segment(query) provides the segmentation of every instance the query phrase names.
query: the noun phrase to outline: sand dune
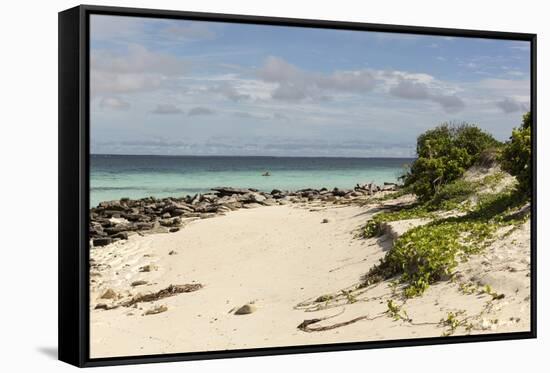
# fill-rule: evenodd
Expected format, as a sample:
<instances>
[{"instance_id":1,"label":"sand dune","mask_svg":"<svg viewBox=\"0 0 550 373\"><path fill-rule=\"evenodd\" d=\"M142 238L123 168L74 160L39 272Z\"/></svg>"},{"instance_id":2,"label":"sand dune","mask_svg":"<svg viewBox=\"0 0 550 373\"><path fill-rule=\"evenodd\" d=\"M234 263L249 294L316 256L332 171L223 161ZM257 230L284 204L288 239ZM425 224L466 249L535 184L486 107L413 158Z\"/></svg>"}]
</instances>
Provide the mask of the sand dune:
<instances>
[{"instance_id":1,"label":"sand dune","mask_svg":"<svg viewBox=\"0 0 550 373\"><path fill-rule=\"evenodd\" d=\"M331 205L323 207L281 205L239 210L209 219L193 221L178 232L143 236L133 235L129 239L92 250L91 295L91 357L97 357L235 349L440 336L449 330L439 322L451 312L470 318L473 329L457 328L453 333L487 333L529 330L529 224L525 225L480 255L458 267L460 282L442 282L430 287L422 297L396 302L401 308L397 314L412 319L407 322L388 312L388 300L392 298L393 285L388 281L346 294L342 291L358 284L362 275L382 258L391 243L389 235L371 239L356 238L357 229L376 211L371 207ZM107 308L136 296L165 289L172 284L202 284L202 288L152 301L110 309L95 309L101 302ZM475 280L479 284L490 284L494 292L505 295L500 299L480 291L465 292L465 285ZM304 321L338 315L318 323L310 324L308 328L330 328L325 331L307 332L298 328ZM250 313L239 315L234 312L243 305L250 305ZM330 329L336 323L344 323L356 318L362 319L349 325Z\"/></svg>"}]
</instances>

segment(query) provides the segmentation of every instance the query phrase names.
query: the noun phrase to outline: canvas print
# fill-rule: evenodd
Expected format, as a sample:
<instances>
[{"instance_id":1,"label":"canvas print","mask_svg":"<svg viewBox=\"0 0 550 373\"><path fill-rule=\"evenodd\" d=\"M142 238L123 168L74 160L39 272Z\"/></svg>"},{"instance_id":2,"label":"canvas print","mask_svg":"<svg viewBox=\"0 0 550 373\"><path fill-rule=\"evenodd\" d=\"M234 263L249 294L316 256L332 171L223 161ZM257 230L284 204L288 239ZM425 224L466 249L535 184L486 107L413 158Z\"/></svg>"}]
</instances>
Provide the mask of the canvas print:
<instances>
[{"instance_id":1,"label":"canvas print","mask_svg":"<svg viewBox=\"0 0 550 373\"><path fill-rule=\"evenodd\" d=\"M90 358L97 358L410 339L529 331L531 299L531 150L530 43L524 41L184 20L91 14L90 19L90 110L89 271Z\"/></svg>"}]
</instances>

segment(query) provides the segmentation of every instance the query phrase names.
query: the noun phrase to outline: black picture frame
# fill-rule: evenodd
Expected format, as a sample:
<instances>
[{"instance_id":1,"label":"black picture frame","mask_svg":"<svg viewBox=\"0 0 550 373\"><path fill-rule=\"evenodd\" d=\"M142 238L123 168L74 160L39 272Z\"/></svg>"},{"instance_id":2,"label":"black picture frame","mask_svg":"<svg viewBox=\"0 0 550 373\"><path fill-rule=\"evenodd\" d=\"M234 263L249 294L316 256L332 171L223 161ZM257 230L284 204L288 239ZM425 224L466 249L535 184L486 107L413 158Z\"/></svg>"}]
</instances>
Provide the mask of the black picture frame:
<instances>
[{"instance_id":1,"label":"black picture frame","mask_svg":"<svg viewBox=\"0 0 550 373\"><path fill-rule=\"evenodd\" d=\"M536 71L536 34L377 24L350 22L253 16L99 6L81 5L59 13L59 99L59 244L58 248L59 274L59 313L58 326L59 360L81 367L226 358L380 348L536 338L537 330L537 299L536 224L537 220L536 159L537 110ZM163 18L239 23L386 32L391 33L410 33L428 35L483 38L528 41L531 46L531 74L532 156L531 255L531 330L527 332L394 340L252 349L101 358L90 359L89 354L89 249L88 229L89 221L89 79L89 17L94 14Z\"/></svg>"}]
</instances>

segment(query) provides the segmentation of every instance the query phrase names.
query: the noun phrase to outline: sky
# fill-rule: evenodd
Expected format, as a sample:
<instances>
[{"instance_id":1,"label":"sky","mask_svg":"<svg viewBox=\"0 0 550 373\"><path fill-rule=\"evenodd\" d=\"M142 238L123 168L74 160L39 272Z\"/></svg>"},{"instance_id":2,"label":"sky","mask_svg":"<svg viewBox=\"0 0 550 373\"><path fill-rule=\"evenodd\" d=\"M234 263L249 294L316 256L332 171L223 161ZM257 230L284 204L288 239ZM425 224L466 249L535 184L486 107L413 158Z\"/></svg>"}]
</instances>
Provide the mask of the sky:
<instances>
[{"instance_id":1,"label":"sky","mask_svg":"<svg viewBox=\"0 0 550 373\"><path fill-rule=\"evenodd\" d=\"M530 47L528 42L516 41L259 25L97 15L92 15L90 30L91 153L97 154L224 155L386 157L414 157L416 136L444 122L476 124L500 140L506 140L530 106Z\"/></svg>"}]
</instances>

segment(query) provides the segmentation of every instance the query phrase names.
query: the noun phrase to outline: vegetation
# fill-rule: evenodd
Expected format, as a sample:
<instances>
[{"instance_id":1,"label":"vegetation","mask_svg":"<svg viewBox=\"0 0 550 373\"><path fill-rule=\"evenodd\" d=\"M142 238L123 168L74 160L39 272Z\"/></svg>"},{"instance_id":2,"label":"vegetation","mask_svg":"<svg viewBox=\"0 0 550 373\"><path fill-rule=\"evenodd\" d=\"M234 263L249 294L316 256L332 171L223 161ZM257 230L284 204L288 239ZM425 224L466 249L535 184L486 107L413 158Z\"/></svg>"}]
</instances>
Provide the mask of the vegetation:
<instances>
[{"instance_id":1,"label":"vegetation","mask_svg":"<svg viewBox=\"0 0 550 373\"><path fill-rule=\"evenodd\" d=\"M475 206L463 215L443 218L436 218L429 223L410 229L396 240L393 247L381 261L379 265L372 268L364 279L364 284L367 285L399 275L400 281L407 284L403 295L410 297L420 295L434 282L450 277L460 260L466 260L469 255L481 252L485 247L491 243L498 228L509 225L522 223L526 217L514 215L513 212L525 202L524 197L513 190L508 189L499 193L489 193L480 195ZM406 217L423 217L432 205L433 200L423 205L417 205L414 209L404 209ZM387 213L381 218L386 221L401 220L403 215L402 211ZM454 185L462 185L462 180L449 185L448 189L464 190ZM373 224L368 222L367 227Z\"/></svg>"},{"instance_id":2,"label":"vegetation","mask_svg":"<svg viewBox=\"0 0 550 373\"><path fill-rule=\"evenodd\" d=\"M532 122L531 113L529 112L523 116L523 121L521 126L513 130L510 140L505 146L500 157L500 161L503 169L518 179L518 189L524 193L530 193L532 173L531 170L531 132Z\"/></svg>"},{"instance_id":3,"label":"vegetation","mask_svg":"<svg viewBox=\"0 0 550 373\"><path fill-rule=\"evenodd\" d=\"M405 283L404 296L411 297L420 295L433 283L441 279L450 278L459 262L467 259L469 255L480 252L495 239L497 230L505 226L512 226L505 234L510 233L529 217L520 211L528 200L531 182L531 114L526 113L520 128L514 129L510 139L504 146L477 127L466 124L455 126L444 124L422 134L417 141L418 158L404 177L404 192L412 192L417 195L417 202L393 211L385 211L377 214L365 224L362 234L367 238L380 235L386 222L417 218L429 218L430 222L411 229L396 239L392 248L378 265L374 266L364 277L364 286L398 276L400 282ZM505 176L505 172L493 172L479 180L468 180L462 177L465 171L474 164L487 168L492 167L496 162L500 163L503 170L516 177L517 182L498 192L496 188ZM454 330L456 318L452 315L445 322ZM498 299L503 295L493 294L489 288L487 293ZM452 217L443 212L453 211ZM473 291L467 287L462 291Z\"/></svg>"},{"instance_id":4,"label":"vegetation","mask_svg":"<svg viewBox=\"0 0 550 373\"><path fill-rule=\"evenodd\" d=\"M489 188L494 188L503 178L504 174L500 172L488 175L479 181L471 181L460 179L441 187L430 200L416 203L403 207L396 211L389 211L376 214L373 218L368 221L363 229L362 234L364 238L369 238L377 236L381 234L383 223L400 220L419 218L437 218L437 212L456 210L467 212L471 208L469 199L482 187Z\"/></svg>"},{"instance_id":5,"label":"vegetation","mask_svg":"<svg viewBox=\"0 0 550 373\"><path fill-rule=\"evenodd\" d=\"M489 134L483 131L476 126L468 124L455 125L443 124L433 129L427 131L418 137L416 150L418 158L412 164L409 171L404 177L404 185L412 190L422 202L428 200L444 185L457 179L480 158L482 153L488 149L502 145Z\"/></svg>"},{"instance_id":6,"label":"vegetation","mask_svg":"<svg viewBox=\"0 0 550 373\"><path fill-rule=\"evenodd\" d=\"M460 179L444 185L436 191L431 199L403 207L396 211L388 211L377 214L367 222L363 232L365 237L374 237L382 233L382 223L413 218L430 218L432 222L410 229L398 238L391 249L377 266L373 267L364 277L364 286L398 276L400 281L407 284L404 290L404 296L411 297L420 295L434 282L451 277L454 270L461 260L465 260L471 255L480 252L495 239L495 234L499 228L510 225L519 226L527 217L515 212L526 203L526 195L515 188L514 184L498 193L494 191L505 175L501 172L495 172L480 180L472 181ZM454 211L453 217L442 213L446 211Z\"/></svg>"}]
</instances>

